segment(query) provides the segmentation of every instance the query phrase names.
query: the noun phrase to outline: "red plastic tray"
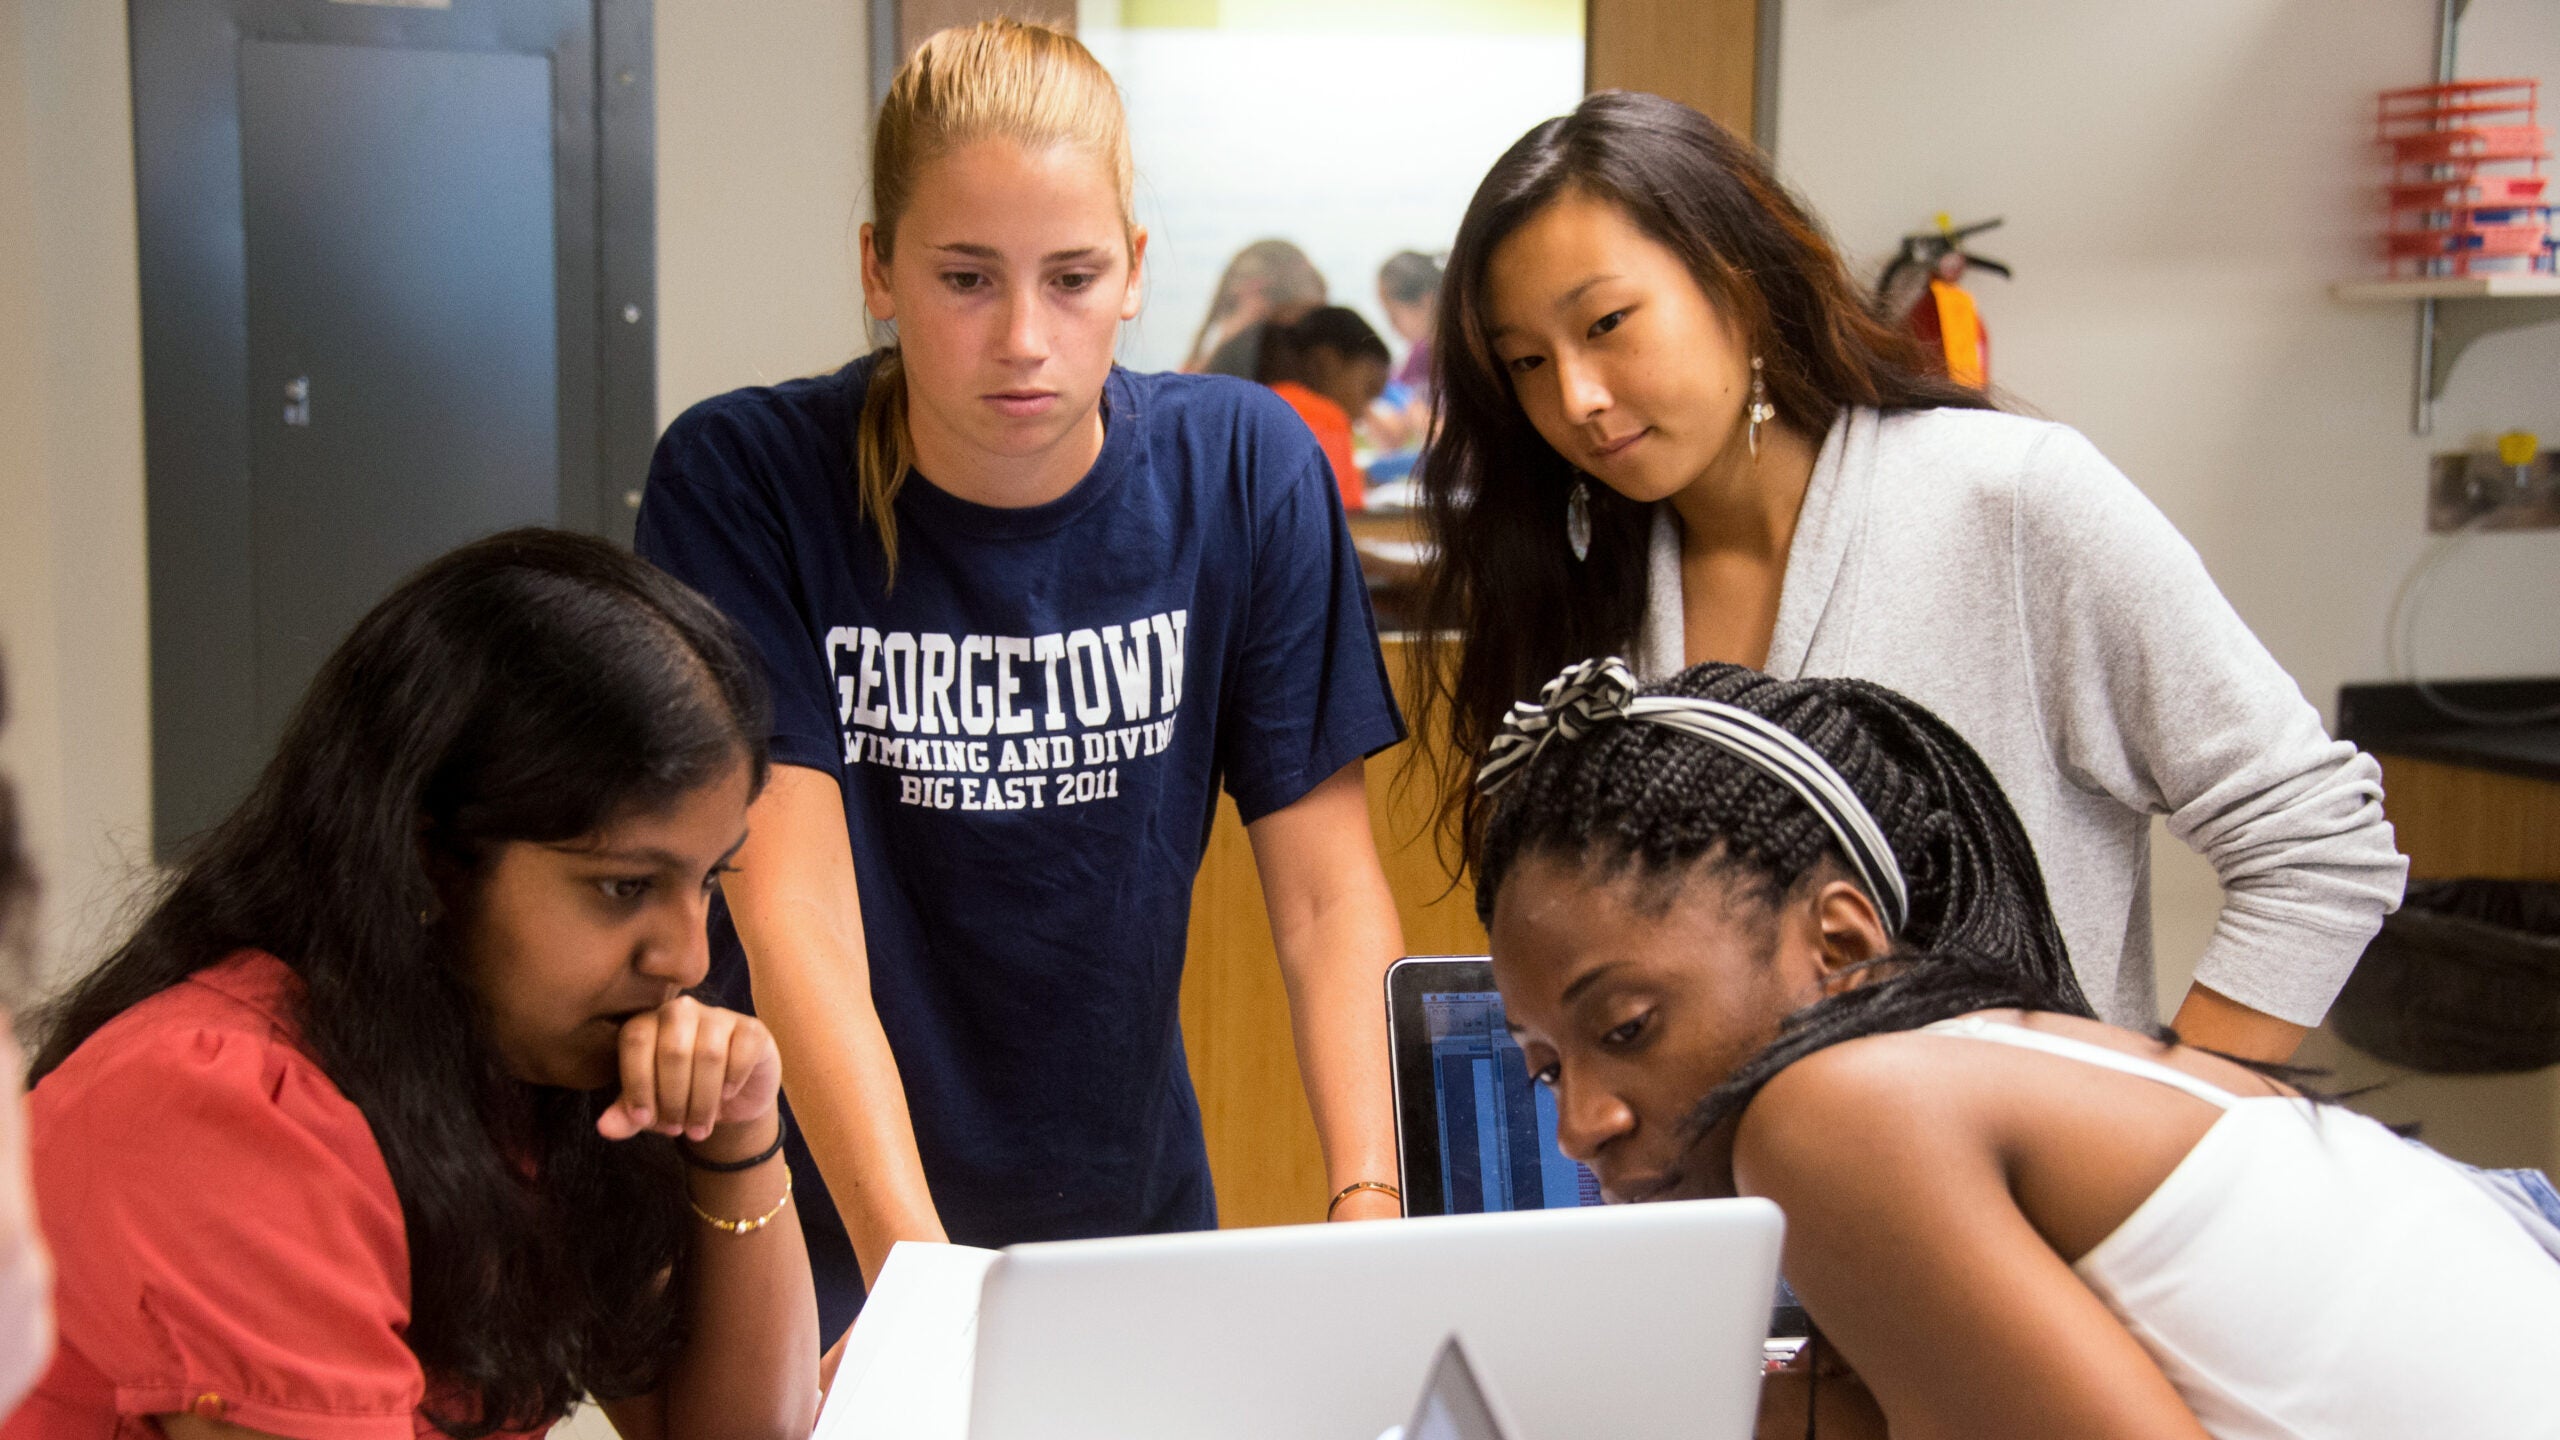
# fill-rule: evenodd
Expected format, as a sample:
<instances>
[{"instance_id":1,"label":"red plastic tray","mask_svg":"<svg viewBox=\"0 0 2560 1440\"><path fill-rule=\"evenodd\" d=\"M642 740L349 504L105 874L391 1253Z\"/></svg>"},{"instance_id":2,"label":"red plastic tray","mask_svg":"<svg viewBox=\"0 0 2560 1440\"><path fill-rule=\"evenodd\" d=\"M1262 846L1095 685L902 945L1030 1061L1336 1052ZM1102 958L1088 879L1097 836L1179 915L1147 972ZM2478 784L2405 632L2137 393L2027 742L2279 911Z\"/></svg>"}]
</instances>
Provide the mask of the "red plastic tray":
<instances>
[{"instance_id":1,"label":"red plastic tray","mask_svg":"<svg viewBox=\"0 0 2560 1440\"><path fill-rule=\"evenodd\" d=\"M2436 130L2389 139L2396 165L2440 164L2464 162L2536 160L2547 158L2549 133L2538 126L2522 125Z\"/></svg>"},{"instance_id":2,"label":"red plastic tray","mask_svg":"<svg viewBox=\"0 0 2560 1440\"><path fill-rule=\"evenodd\" d=\"M2540 201L2548 184L2548 177L2540 174L2517 175L2467 175L2449 179L2396 183L2387 187L2391 209L2431 209L2464 206L2530 205Z\"/></svg>"}]
</instances>

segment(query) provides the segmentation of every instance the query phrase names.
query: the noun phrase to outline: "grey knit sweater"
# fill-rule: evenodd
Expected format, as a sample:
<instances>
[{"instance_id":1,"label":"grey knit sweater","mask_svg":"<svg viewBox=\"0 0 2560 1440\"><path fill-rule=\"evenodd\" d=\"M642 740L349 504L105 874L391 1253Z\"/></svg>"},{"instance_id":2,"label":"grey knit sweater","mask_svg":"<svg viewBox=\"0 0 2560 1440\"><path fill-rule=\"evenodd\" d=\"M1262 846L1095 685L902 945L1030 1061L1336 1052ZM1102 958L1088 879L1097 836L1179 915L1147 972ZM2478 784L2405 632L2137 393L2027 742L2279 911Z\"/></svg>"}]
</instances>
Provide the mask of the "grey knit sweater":
<instances>
[{"instance_id":1,"label":"grey knit sweater","mask_svg":"<svg viewBox=\"0 0 2560 1440\"><path fill-rule=\"evenodd\" d=\"M1772 675L1861 677L1909 694L1953 725L1986 759L2032 838L2075 969L2098 1012L2113 1022L2147 1026L2155 1014L2150 905L2150 816L2167 814L2171 831L2214 864L2227 898L2195 979L2256 1009L2303 1024L2318 1023L2371 936L2402 895L2406 866L2383 814L2377 763L2326 733L2317 712L2218 591L2191 545L2083 436L2064 426L1990 411L1846 412L1824 440L1794 534L1767 668ZM1666 676L1684 663L1678 524L1666 505L1656 518L1640 669Z\"/></svg>"}]
</instances>

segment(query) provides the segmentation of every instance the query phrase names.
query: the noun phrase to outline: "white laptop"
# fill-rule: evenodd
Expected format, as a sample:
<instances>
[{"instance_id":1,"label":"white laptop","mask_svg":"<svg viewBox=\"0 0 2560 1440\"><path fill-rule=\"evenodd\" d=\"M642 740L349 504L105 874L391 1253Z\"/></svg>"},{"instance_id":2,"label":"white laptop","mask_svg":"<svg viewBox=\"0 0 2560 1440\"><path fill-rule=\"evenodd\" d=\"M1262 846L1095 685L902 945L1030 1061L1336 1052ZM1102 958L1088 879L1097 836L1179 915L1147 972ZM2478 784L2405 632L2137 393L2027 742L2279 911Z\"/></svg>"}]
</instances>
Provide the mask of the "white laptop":
<instances>
[{"instance_id":1,"label":"white laptop","mask_svg":"<svg viewBox=\"0 0 2560 1440\"><path fill-rule=\"evenodd\" d=\"M1506 1400L1505 1440L1745 1440L1752 1430L1783 1223L1775 1206L1749 1198L1017 1245L999 1254L948 1246L899 1245L861 1315L816 1432L820 1440L1373 1440L1410 1416L1444 1346L1455 1336L1484 1386Z\"/></svg>"},{"instance_id":2,"label":"white laptop","mask_svg":"<svg viewBox=\"0 0 2560 1440\"><path fill-rule=\"evenodd\" d=\"M1782 1227L1776 1207L1754 1200L1309 1226L1015 1246L992 1265L981 1298L969 1440L1371 1440L1406 1418L1442 1344L1458 1335L1478 1372L1509 1401L1519 1440L1741 1440L1751 1432Z\"/></svg>"},{"instance_id":3,"label":"white laptop","mask_svg":"<svg viewBox=\"0 0 2560 1440\"><path fill-rule=\"evenodd\" d=\"M1699 1199L1693 1202L1339 1225L1304 1225L1022 1245L997 1253L951 1245L898 1245L865 1306L817 1427L817 1440L1373 1440L1407 1419L1445 1344L1457 1337L1482 1384L1508 1401L1504 1440L1745 1440L1751 1432L1783 1220L1765 1199Z\"/></svg>"}]
</instances>

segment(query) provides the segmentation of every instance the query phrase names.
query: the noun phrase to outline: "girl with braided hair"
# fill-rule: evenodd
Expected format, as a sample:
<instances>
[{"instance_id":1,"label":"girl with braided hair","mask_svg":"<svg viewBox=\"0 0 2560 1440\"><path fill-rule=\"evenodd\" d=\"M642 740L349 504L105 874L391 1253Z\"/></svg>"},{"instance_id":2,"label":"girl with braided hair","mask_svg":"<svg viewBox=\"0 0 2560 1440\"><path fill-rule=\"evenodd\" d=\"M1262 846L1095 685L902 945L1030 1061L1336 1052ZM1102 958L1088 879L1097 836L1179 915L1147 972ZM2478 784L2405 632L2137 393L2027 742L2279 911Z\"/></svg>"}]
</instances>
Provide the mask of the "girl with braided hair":
<instances>
[{"instance_id":1,"label":"girl with braided hair","mask_svg":"<svg viewBox=\"0 0 2560 1440\"><path fill-rule=\"evenodd\" d=\"M1619 1201L1740 1194L1772 1198L1788 1215L1785 1269L1834 1358L1775 1377L1763 1397L1762 1432L1916 1436L2251 1437L2547 1436L2560 1407L2560 1268L2548 1181L2521 1197L2354 1114L2309 1102L2274 1070L2099 1022L2074 978L2027 834L1982 759L1944 722L1908 698L1863 680L1782 680L1729 664L1702 664L1643 691L1620 661L1577 664L1508 716L1479 774L1487 805L1477 893L1507 1016L1534 1076L1556 1091L1559 1142ZM1814 1377L1840 1360L1859 1378L1828 1386Z\"/></svg>"},{"instance_id":2,"label":"girl with braided hair","mask_svg":"<svg viewBox=\"0 0 2560 1440\"><path fill-rule=\"evenodd\" d=\"M1455 830L1474 828L1465 777L1511 705L1568 660L1614 651L1656 677L1714 659L1787 675L1858 675L1915 695L1969 739L2015 800L2039 862L2057 881L2056 918L2087 998L2110 1021L2147 1027L2155 1017L2149 889L2152 817L2215 864L2227 898L2175 1023L2224 1050L2280 1061L2321 1017L2404 884L2372 759L2325 734L2321 718L2220 593L2190 545L2089 440L2062 426L1997 411L1989 396L1924 371L1909 338L1876 322L1816 217L1780 184L1765 155L1693 110L1657 96L1606 92L1531 130L1487 173L1456 234L1438 314L1439 429L1418 472L1440 560L1415 630L1416 730L1438 744L1436 776Z\"/></svg>"}]
</instances>

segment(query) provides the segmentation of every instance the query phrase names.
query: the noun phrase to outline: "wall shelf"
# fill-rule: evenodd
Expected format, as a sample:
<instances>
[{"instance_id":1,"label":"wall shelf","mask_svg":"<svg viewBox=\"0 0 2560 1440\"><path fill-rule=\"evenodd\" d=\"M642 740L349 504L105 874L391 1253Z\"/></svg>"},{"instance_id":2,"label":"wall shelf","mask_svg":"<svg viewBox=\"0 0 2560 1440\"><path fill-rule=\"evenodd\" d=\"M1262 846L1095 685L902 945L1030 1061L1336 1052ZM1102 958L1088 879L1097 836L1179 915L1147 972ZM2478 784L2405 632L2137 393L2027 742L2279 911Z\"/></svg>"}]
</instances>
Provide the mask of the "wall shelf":
<instances>
[{"instance_id":1,"label":"wall shelf","mask_svg":"<svg viewBox=\"0 0 2560 1440\"><path fill-rule=\"evenodd\" d=\"M2329 290L2337 301L2360 304L2414 302L2418 305L2417 367L2411 431L2421 437L2432 433L2434 403L2441 397L2456 361L2472 343L2488 335L2523 326L2560 320L2560 276L2545 274L2505 274L2488 276L2415 278L2337 282Z\"/></svg>"},{"instance_id":2,"label":"wall shelf","mask_svg":"<svg viewBox=\"0 0 2560 1440\"><path fill-rule=\"evenodd\" d=\"M2504 274L2484 276L2412 278L2337 282L2329 288L2334 299L2351 303L2380 303L2426 299L2528 299L2548 297L2560 298L2560 274Z\"/></svg>"},{"instance_id":3,"label":"wall shelf","mask_svg":"<svg viewBox=\"0 0 2560 1440\"><path fill-rule=\"evenodd\" d=\"M2432 434L2434 406L2458 357L2470 344L2486 335L2560 318L2560 276L2541 273L2516 273L2479 276L2443 276L2336 282L2330 287L2333 298L2344 303L2416 302L2417 312L2411 429L2419 437ZM2456 73L2459 25L2472 0L2437 0L2435 80L2438 87L2454 83ZM2446 179L2447 171L2430 172L2435 179Z\"/></svg>"}]
</instances>

